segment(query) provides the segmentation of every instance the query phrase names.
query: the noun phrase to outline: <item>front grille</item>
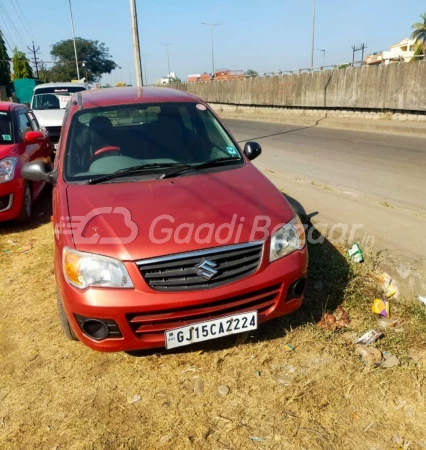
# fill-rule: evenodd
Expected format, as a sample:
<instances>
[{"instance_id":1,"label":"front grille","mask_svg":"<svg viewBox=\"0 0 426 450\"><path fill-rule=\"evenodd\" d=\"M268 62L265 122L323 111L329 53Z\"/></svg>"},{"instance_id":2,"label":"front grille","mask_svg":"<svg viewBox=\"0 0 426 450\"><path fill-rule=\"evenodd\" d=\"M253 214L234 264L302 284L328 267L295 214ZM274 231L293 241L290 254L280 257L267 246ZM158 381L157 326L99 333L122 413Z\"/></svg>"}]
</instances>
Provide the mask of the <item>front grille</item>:
<instances>
[{"instance_id":1,"label":"front grille","mask_svg":"<svg viewBox=\"0 0 426 450\"><path fill-rule=\"evenodd\" d=\"M163 334L165 331L198 322L217 318L238 313L253 311L257 311L260 315L275 305L279 296L281 289L281 285L277 284L266 288L241 295L213 302L205 303L201 305L191 306L156 311L131 314L127 314L126 317L131 328L137 337L148 337Z\"/></svg>"},{"instance_id":2,"label":"front grille","mask_svg":"<svg viewBox=\"0 0 426 450\"><path fill-rule=\"evenodd\" d=\"M254 242L173 255L166 257L154 258L137 262L140 272L147 283L153 290L172 292L208 289L230 283L254 273L257 269L260 263L262 255L263 242Z\"/></svg>"},{"instance_id":3,"label":"front grille","mask_svg":"<svg viewBox=\"0 0 426 450\"><path fill-rule=\"evenodd\" d=\"M10 209L11 205L12 195L14 194L10 194L2 197L0 197L0 211L4 211Z\"/></svg>"},{"instance_id":4,"label":"front grille","mask_svg":"<svg viewBox=\"0 0 426 450\"><path fill-rule=\"evenodd\" d=\"M61 126L55 126L51 127L45 127L49 135L49 138L52 139L59 139L61 132Z\"/></svg>"}]
</instances>

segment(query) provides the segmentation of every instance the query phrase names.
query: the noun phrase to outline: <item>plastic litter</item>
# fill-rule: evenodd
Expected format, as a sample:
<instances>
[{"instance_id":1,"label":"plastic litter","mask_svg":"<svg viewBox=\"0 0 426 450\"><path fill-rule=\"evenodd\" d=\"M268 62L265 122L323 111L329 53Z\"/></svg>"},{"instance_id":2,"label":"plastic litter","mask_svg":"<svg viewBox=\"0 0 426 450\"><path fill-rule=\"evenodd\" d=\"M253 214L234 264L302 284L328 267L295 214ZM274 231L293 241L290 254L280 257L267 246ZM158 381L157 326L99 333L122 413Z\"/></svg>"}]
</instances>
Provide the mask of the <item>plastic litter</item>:
<instances>
[{"instance_id":1,"label":"plastic litter","mask_svg":"<svg viewBox=\"0 0 426 450\"><path fill-rule=\"evenodd\" d=\"M285 344L284 347L284 351L286 352L290 352L294 351L294 347L289 344Z\"/></svg>"},{"instance_id":2,"label":"plastic litter","mask_svg":"<svg viewBox=\"0 0 426 450\"><path fill-rule=\"evenodd\" d=\"M389 274L385 273L384 273L379 276L379 279L381 283L384 294L386 298L390 298L394 296L397 297L398 295L398 290L396 285L392 278L391 278Z\"/></svg>"},{"instance_id":3,"label":"plastic litter","mask_svg":"<svg viewBox=\"0 0 426 450\"><path fill-rule=\"evenodd\" d=\"M249 438L250 440L260 442L265 441L265 439L260 437L254 436L249 436Z\"/></svg>"},{"instance_id":4,"label":"plastic litter","mask_svg":"<svg viewBox=\"0 0 426 450\"><path fill-rule=\"evenodd\" d=\"M370 330L362 335L355 343L356 344L361 344L368 345L372 344L378 340L383 334L382 332L374 330Z\"/></svg>"},{"instance_id":5,"label":"plastic litter","mask_svg":"<svg viewBox=\"0 0 426 450\"><path fill-rule=\"evenodd\" d=\"M392 328L396 328L398 324L398 322L396 319L382 318L378 320L378 326L382 329L384 330Z\"/></svg>"},{"instance_id":6,"label":"plastic litter","mask_svg":"<svg viewBox=\"0 0 426 450\"><path fill-rule=\"evenodd\" d=\"M368 347L364 345L358 345L355 349L355 353L361 356L363 361L367 364L369 365L376 366L380 365L380 364L382 360L382 356L381 351L374 347Z\"/></svg>"},{"instance_id":7,"label":"plastic litter","mask_svg":"<svg viewBox=\"0 0 426 450\"><path fill-rule=\"evenodd\" d=\"M347 252L349 257L353 262L360 263L364 262L364 259L362 251L358 243L354 243L354 244Z\"/></svg>"},{"instance_id":8,"label":"plastic litter","mask_svg":"<svg viewBox=\"0 0 426 450\"><path fill-rule=\"evenodd\" d=\"M384 353L384 360L382 364L380 365L384 368L392 368L398 366L400 363L398 358L394 355L390 355L385 352Z\"/></svg>"},{"instance_id":9,"label":"plastic litter","mask_svg":"<svg viewBox=\"0 0 426 450\"><path fill-rule=\"evenodd\" d=\"M379 299L375 299L373 302L372 308L372 312L380 315L386 318L390 318L390 305L388 301Z\"/></svg>"},{"instance_id":10,"label":"plastic litter","mask_svg":"<svg viewBox=\"0 0 426 450\"><path fill-rule=\"evenodd\" d=\"M423 297L419 295L418 298L420 302L422 302L426 307L426 297Z\"/></svg>"},{"instance_id":11,"label":"plastic litter","mask_svg":"<svg viewBox=\"0 0 426 450\"><path fill-rule=\"evenodd\" d=\"M141 397L139 395L135 395L132 397L129 396L127 399L127 402L130 404L137 402L141 400Z\"/></svg>"}]
</instances>

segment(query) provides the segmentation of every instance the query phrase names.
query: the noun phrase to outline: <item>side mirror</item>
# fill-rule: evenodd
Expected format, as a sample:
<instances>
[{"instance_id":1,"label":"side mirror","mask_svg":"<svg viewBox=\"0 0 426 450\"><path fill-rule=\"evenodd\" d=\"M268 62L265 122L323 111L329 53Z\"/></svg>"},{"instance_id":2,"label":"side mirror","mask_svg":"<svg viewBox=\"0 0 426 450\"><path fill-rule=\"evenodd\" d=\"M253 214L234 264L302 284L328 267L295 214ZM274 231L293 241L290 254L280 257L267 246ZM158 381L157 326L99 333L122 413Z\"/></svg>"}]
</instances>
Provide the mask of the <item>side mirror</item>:
<instances>
[{"instance_id":1,"label":"side mirror","mask_svg":"<svg viewBox=\"0 0 426 450\"><path fill-rule=\"evenodd\" d=\"M42 161L34 161L24 165L21 171L21 176L25 179L32 181L40 181L44 182L55 183L57 175L56 171L52 171L46 163Z\"/></svg>"},{"instance_id":2,"label":"side mirror","mask_svg":"<svg viewBox=\"0 0 426 450\"><path fill-rule=\"evenodd\" d=\"M45 137L42 132L36 131L28 131L25 135L25 142L30 143L36 143L44 139L45 139Z\"/></svg>"},{"instance_id":3,"label":"side mirror","mask_svg":"<svg viewBox=\"0 0 426 450\"><path fill-rule=\"evenodd\" d=\"M244 147L244 152L247 157L249 160L253 160L259 156L261 154L262 150L261 145L256 142L250 141L246 143Z\"/></svg>"}]
</instances>

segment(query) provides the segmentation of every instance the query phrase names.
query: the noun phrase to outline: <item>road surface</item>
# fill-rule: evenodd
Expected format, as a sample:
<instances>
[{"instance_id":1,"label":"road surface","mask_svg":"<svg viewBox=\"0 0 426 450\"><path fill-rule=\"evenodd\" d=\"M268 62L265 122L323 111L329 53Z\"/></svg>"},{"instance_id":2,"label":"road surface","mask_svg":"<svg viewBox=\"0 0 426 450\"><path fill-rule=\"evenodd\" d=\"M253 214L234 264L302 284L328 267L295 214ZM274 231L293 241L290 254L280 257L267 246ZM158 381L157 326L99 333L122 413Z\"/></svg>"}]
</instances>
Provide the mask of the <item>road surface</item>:
<instances>
[{"instance_id":1,"label":"road surface","mask_svg":"<svg viewBox=\"0 0 426 450\"><path fill-rule=\"evenodd\" d=\"M357 235L359 239L369 236L374 238L376 248L388 250L387 257L394 263L398 274L417 289L426 287L418 282L419 278L426 278L426 138L373 133L237 120L225 120L226 125L238 141L256 140L262 145L263 153L254 163L280 188L300 203L307 213L318 212L314 223L334 223L363 224L362 230Z\"/></svg>"}]
</instances>

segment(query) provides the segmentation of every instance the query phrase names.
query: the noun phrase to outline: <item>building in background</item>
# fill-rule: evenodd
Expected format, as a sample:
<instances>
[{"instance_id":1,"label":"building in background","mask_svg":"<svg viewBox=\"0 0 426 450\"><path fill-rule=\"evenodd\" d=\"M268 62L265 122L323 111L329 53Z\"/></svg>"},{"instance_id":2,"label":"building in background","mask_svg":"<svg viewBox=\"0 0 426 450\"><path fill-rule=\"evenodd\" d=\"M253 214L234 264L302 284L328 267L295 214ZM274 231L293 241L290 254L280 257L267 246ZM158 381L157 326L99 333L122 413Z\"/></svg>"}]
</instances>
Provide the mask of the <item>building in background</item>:
<instances>
[{"instance_id":1,"label":"building in background","mask_svg":"<svg viewBox=\"0 0 426 450\"><path fill-rule=\"evenodd\" d=\"M366 56L366 63L371 65L372 64L388 64L394 62L409 62L414 55L415 49L415 41L411 39L405 38L398 43L390 46L389 51L384 51L370 55Z\"/></svg>"}]
</instances>

